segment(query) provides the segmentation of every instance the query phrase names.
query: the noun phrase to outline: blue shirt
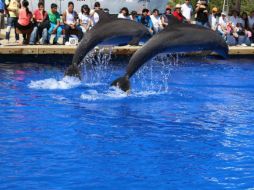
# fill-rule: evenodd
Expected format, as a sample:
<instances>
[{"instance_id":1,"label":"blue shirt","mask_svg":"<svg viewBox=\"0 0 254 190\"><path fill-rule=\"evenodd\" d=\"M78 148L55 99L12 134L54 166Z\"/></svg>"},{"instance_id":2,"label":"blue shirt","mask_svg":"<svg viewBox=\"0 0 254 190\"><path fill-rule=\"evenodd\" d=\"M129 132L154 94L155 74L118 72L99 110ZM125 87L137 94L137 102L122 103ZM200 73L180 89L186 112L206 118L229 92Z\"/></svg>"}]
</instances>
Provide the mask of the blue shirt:
<instances>
[{"instance_id":1,"label":"blue shirt","mask_svg":"<svg viewBox=\"0 0 254 190\"><path fill-rule=\"evenodd\" d=\"M137 21L138 22L144 25L148 28L152 29L153 26L150 16L143 17L142 15L140 16L138 16Z\"/></svg>"},{"instance_id":2,"label":"blue shirt","mask_svg":"<svg viewBox=\"0 0 254 190\"><path fill-rule=\"evenodd\" d=\"M5 5L4 0L0 0L0 9L2 12L5 8Z\"/></svg>"}]
</instances>

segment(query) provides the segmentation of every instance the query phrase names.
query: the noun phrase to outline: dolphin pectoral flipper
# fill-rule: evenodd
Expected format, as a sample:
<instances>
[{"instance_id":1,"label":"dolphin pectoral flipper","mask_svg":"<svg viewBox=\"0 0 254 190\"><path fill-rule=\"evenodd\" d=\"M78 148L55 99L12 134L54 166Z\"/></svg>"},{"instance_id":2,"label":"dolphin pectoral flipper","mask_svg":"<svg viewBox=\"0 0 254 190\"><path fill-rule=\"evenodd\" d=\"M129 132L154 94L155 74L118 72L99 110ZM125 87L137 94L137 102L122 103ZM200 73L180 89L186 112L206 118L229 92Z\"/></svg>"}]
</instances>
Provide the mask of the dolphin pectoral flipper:
<instances>
[{"instance_id":1,"label":"dolphin pectoral flipper","mask_svg":"<svg viewBox=\"0 0 254 190\"><path fill-rule=\"evenodd\" d=\"M79 78L81 81L81 75L80 70L77 64L73 64L69 66L65 72L65 76L69 76Z\"/></svg>"},{"instance_id":2,"label":"dolphin pectoral flipper","mask_svg":"<svg viewBox=\"0 0 254 190\"><path fill-rule=\"evenodd\" d=\"M123 91L126 92L130 91L130 82L128 77L126 76L122 77L121 77L117 79L111 83L111 86L114 86L119 88Z\"/></svg>"}]
</instances>

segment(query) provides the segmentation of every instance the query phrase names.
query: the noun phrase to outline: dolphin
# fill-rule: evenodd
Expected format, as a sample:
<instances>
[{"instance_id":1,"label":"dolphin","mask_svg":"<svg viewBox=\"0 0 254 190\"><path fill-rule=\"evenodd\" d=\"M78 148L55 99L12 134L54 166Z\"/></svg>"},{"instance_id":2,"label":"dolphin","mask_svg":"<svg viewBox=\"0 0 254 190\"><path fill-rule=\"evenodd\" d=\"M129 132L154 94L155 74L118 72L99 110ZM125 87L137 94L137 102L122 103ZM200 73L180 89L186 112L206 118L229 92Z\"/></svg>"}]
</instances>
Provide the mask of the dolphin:
<instances>
[{"instance_id":1,"label":"dolphin","mask_svg":"<svg viewBox=\"0 0 254 190\"><path fill-rule=\"evenodd\" d=\"M84 58L87 54L89 52L96 46L100 44L112 44L117 45L128 44L128 42L134 42L139 41L136 39L149 38L150 34L147 28L143 25L134 21L125 19L115 18L101 10L96 11L99 15L100 20L93 28L86 33L77 48L71 64L67 69L64 76L72 76L81 79L81 75L80 73L79 66Z\"/></svg>"},{"instance_id":2,"label":"dolphin","mask_svg":"<svg viewBox=\"0 0 254 190\"><path fill-rule=\"evenodd\" d=\"M142 65L152 58L161 53L171 53L203 51L208 51L215 52L221 56L226 58L228 54L228 47L224 39L216 32L204 27L196 25L185 23L181 23L172 16L169 20L168 26L163 30L155 35L149 40L145 44L142 48L136 51L131 58L125 72L124 76L121 77L112 82L111 86L116 86L125 92L129 92L130 88L130 82L129 80Z\"/></svg>"}]
</instances>

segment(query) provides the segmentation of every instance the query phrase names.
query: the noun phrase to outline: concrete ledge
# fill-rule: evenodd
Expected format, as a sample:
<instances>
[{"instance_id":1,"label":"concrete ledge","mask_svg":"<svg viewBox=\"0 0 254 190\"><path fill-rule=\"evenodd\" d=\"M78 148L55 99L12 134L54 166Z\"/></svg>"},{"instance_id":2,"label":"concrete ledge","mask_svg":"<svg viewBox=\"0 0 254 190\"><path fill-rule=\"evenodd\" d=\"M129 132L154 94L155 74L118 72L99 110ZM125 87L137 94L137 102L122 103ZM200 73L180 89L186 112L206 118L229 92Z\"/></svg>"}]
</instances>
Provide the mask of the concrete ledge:
<instances>
[{"instance_id":1,"label":"concrete ledge","mask_svg":"<svg viewBox=\"0 0 254 190\"><path fill-rule=\"evenodd\" d=\"M29 45L25 46L17 45L6 45L4 46L0 46L0 55L52 55L56 54L61 55L71 55L75 54L76 46L53 45L35 45L31 46ZM132 54L140 48L142 47L140 46L125 46L117 47L117 46L112 48L112 53L116 55L130 55ZM254 47L238 47L233 46L235 47L229 47L229 55L254 55ZM104 50L109 52L109 48L105 47Z\"/></svg>"}]
</instances>

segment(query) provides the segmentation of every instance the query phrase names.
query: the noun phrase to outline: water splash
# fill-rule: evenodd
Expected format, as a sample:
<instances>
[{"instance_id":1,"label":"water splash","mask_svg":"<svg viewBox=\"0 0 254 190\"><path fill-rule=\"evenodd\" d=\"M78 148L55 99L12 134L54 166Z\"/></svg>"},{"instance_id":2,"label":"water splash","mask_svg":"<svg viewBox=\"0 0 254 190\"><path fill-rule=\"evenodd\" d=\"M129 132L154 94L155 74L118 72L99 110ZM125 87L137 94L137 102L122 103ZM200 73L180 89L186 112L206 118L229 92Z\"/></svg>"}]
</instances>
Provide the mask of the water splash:
<instances>
[{"instance_id":1,"label":"water splash","mask_svg":"<svg viewBox=\"0 0 254 190\"><path fill-rule=\"evenodd\" d=\"M141 87L142 90L150 92L150 91L160 93L166 93L170 90L169 84L172 70L181 63L180 58L183 54L160 54L146 64L143 65L141 69L139 69L135 75L132 80L132 85L135 89L135 86ZM159 75L156 73L160 73Z\"/></svg>"},{"instance_id":2,"label":"water splash","mask_svg":"<svg viewBox=\"0 0 254 190\"><path fill-rule=\"evenodd\" d=\"M29 85L28 83L28 87L34 89L68 89L74 88L80 85L81 85L81 81L77 78L75 77L71 77L67 76L60 80L57 80L53 78L51 78L43 80L35 81L31 81Z\"/></svg>"},{"instance_id":3,"label":"water splash","mask_svg":"<svg viewBox=\"0 0 254 190\"><path fill-rule=\"evenodd\" d=\"M109 47L105 48L101 48L97 49L97 48L90 52L88 54L84 59L82 63L82 71L83 79L84 83L100 83L102 80L104 84L104 82L109 80L112 76L111 76L113 68L114 67L110 64L109 63L111 59L112 55L112 47Z\"/></svg>"}]
</instances>

